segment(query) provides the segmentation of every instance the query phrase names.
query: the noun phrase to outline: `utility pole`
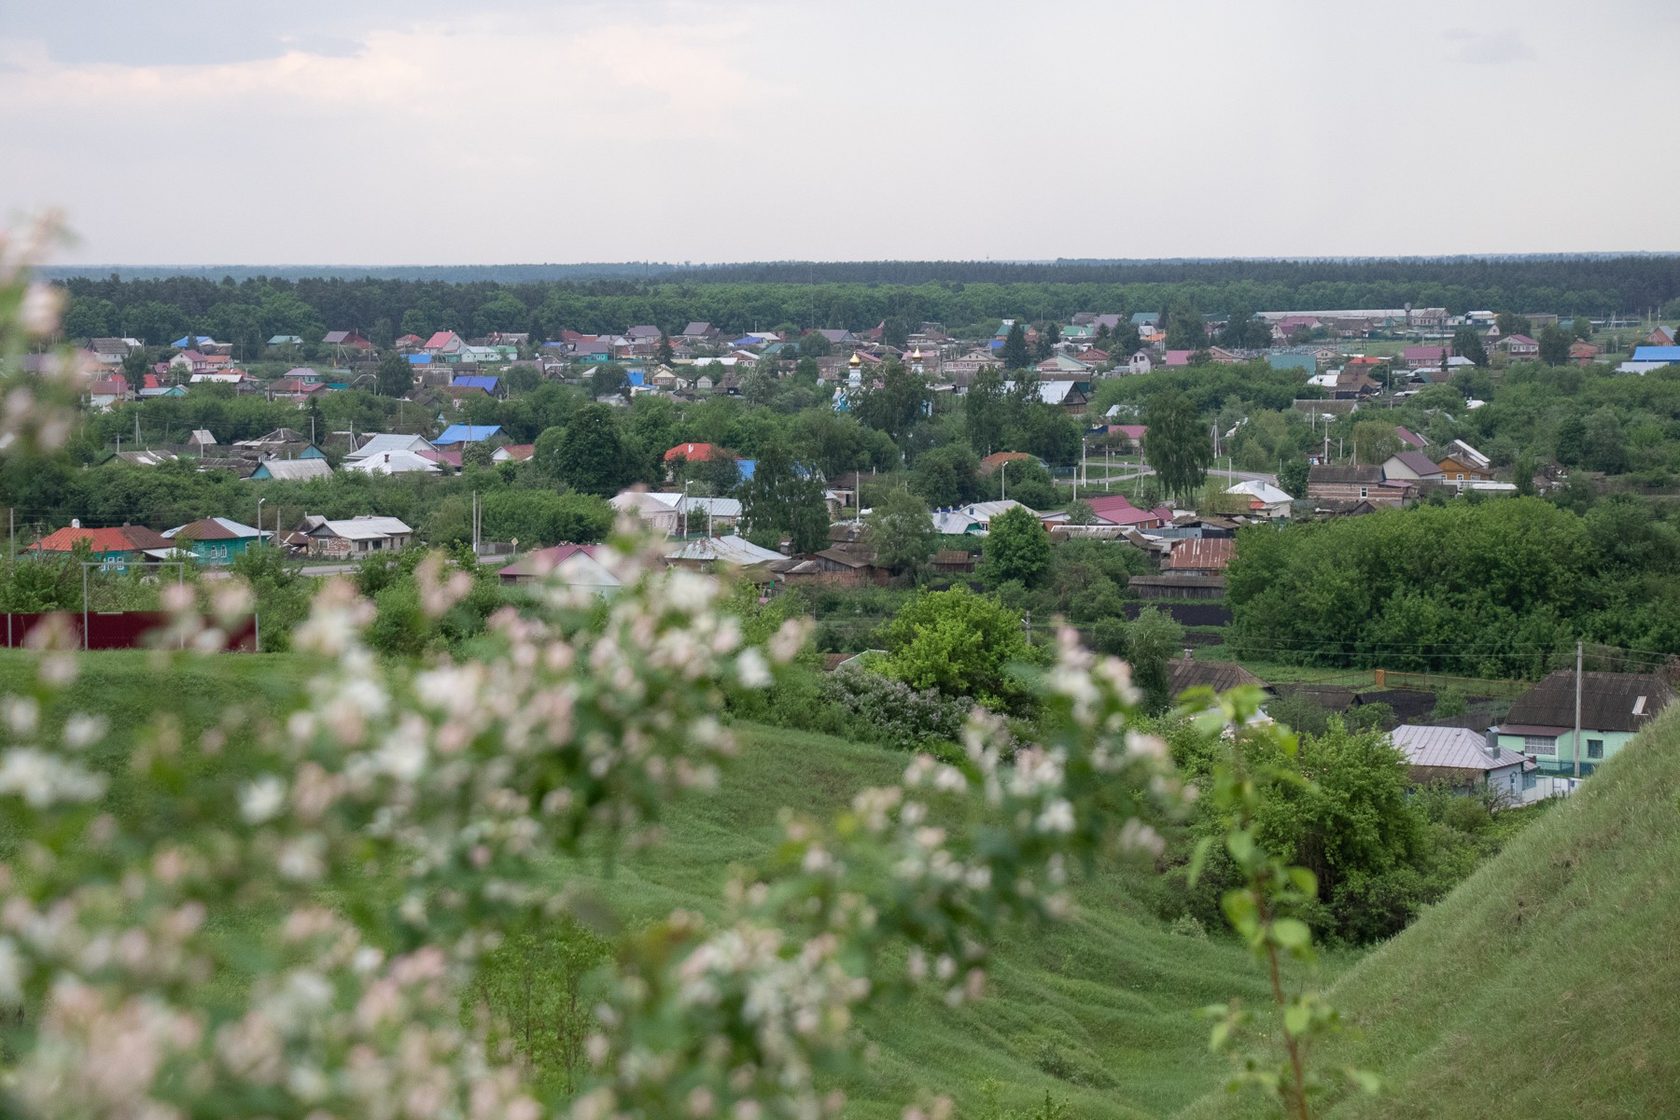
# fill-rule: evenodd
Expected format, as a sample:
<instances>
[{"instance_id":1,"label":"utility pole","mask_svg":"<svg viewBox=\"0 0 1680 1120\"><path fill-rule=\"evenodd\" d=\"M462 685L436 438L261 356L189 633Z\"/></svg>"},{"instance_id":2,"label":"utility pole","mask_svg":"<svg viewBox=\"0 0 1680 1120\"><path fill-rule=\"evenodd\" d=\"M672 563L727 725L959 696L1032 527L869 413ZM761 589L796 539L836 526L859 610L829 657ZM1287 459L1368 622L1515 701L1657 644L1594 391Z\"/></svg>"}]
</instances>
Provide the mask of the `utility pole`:
<instances>
[{"instance_id":1,"label":"utility pole","mask_svg":"<svg viewBox=\"0 0 1680 1120\"><path fill-rule=\"evenodd\" d=\"M1577 643L1575 677L1575 702L1572 755L1573 759L1574 779L1579 780L1581 776L1581 754L1580 750L1581 728L1583 642L1578 639Z\"/></svg>"}]
</instances>

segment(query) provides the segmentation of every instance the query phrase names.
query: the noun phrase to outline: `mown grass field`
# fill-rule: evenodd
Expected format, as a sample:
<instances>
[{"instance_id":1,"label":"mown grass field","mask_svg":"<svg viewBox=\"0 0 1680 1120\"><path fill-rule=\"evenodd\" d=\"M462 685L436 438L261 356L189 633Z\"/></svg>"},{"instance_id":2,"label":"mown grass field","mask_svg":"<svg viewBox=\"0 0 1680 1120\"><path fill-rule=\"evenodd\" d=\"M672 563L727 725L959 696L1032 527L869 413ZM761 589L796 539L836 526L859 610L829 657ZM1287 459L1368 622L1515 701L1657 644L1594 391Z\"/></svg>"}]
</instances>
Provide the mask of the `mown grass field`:
<instances>
[{"instance_id":1,"label":"mown grass field","mask_svg":"<svg viewBox=\"0 0 1680 1120\"><path fill-rule=\"evenodd\" d=\"M1142 897L1152 888L1152 872L1109 867L1079 884L1075 919L1056 927L1007 929L994 964L988 999L955 1012L936 1001L916 999L885 1009L862 1025L876 1053L846 1084L855 1117L897 1117L906 1103L935 1092L953 1095L964 1117L985 1118L989 1097L1004 1111L1042 1106L1048 1093L1078 1117L1165 1117L1221 1086L1229 1067L1206 1048L1207 1026L1195 1009L1236 996L1252 1001L1264 998L1263 978L1248 955L1226 938L1176 934L1154 917ZM599 867L558 864L554 873L595 879L603 896L632 921L681 906L713 914L729 867L763 854L777 836L777 812L783 805L819 814L841 807L860 788L893 780L907 757L875 746L745 724L740 729L746 749L716 794L673 806L662 846L620 862L607 878ZM86 654L72 696L78 708L106 715L114 729L102 763L119 774L127 751L155 719L174 720L188 737L216 721L226 706L253 703L278 715L303 682L301 662L286 655L242 655L167 667L145 653ZM35 670L30 654L0 652L0 692L19 689ZM231 936L257 916L230 914L216 917ZM1321 968L1332 979L1352 958L1331 957ZM0 822L0 855L17 841Z\"/></svg>"}]
</instances>

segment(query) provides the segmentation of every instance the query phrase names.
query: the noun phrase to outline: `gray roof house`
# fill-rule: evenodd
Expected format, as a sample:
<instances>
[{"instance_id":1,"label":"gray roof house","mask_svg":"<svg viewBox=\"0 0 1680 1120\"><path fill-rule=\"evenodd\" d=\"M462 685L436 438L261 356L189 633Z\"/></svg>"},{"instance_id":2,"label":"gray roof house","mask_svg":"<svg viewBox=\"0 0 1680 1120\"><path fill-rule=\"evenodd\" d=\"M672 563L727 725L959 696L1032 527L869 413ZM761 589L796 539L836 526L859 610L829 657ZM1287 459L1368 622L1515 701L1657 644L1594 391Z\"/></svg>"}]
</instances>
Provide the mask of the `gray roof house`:
<instances>
[{"instance_id":1,"label":"gray roof house","mask_svg":"<svg viewBox=\"0 0 1680 1120\"><path fill-rule=\"evenodd\" d=\"M1416 450L1404 450L1392 456L1382 464L1382 472L1385 479L1400 479L1410 481L1441 481L1445 478L1442 469L1426 455Z\"/></svg>"},{"instance_id":2,"label":"gray roof house","mask_svg":"<svg viewBox=\"0 0 1680 1120\"><path fill-rule=\"evenodd\" d=\"M1532 773L1536 765L1522 754L1499 746L1495 737L1464 728L1410 724L1400 724L1389 733L1393 745L1405 755L1410 766L1412 780L1420 785L1440 783L1467 794L1490 794L1504 804L1518 804L1533 798L1526 796L1536 785Z\"/></svg>"}]
</instances>

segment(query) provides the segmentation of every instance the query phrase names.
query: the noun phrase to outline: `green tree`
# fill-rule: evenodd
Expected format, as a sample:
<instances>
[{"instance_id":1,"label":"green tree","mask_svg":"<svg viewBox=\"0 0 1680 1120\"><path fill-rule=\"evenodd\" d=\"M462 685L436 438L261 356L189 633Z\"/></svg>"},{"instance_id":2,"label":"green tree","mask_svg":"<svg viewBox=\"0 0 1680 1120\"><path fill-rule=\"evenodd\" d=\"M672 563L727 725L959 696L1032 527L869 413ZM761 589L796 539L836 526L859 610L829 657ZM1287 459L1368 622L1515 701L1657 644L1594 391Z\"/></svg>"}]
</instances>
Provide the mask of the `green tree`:
<instances>
[{"instance_id":1,"label":"green tree","mask_svg":"<svg viewBox=\"0 0 1680 1120\"><path fill-rule=\"evenodd\" d=\"M986 455L1002 448L1007 437L1009 406L1005 397L1003 379L996 369L986 368L978 371L963 402L964 426L969 442L976 454Z\"/></svg>"},{"instance_id":2,"label":"green tree","mask_svg":"<svg viewBox=\"0 0 1680 1120\"><path fill-rule=\"evenodd\" d=\"M1052 321L1039 334L1035 353L1035 357L1039 362L1048 359L1054 354L1056 345L1060 342L1061 337L1060 326Z\"/></svg>"},{"instance_id":3,"label":"green tree","mask_svg":"<svg viewBox=\"0 0 1680 1120\"><path fill-rule=\"evenodd\" d=\"M1514 334L1530 335L1532 331L1531 323L1528 318L1509 311L1502 311L1496 315L1496 324L1502 338L1508 337Z\"/></svg>"},{"instance_id":4,"label":"green tree","mask_svg":"<svg viewBox=\"0 0 1680 1120\"><path fill-rule=\"evenodd\" d=\"M897 574L913 574L926 564L937 546L929 507L908 488L898 488L891 491L876 503L865 520L865 540L875 553L877 562Z\"/></svg>"},{"instance_id":5,"label":"green tree","mask_svg":"<svg viewBox=\"0 0 1680 1120\"><path fill-rule=\"evenodd\" d=\"M885 630L889 653L885 671L917 689L933 689L950 696L971 697L990 708L1004 710L1018 708L1029 696L1026 686L1009 672L1012 666L1034 664L1038 658L1026 638L1021 618L992 596L978 595L961 586L948 591L918 593L902 608Z\"/></svg>"},{"instance_id":6,"label":"green tree","mask_svg":"<svg viewBox=\"0 0 1680 1120\"><path fill-rule=\"evenodd\" d=\"M1051 544L1048 532L1038 518L1025 508L1014 507L991 519L983 546L982 577L993 587L1015 580L1027 588L1039 586L1049 571L1051 563Z\"/></svg>"},{"instance_id":7,"label":"green tree","mask_svg":"<svg viewBox=\"0 0 1680 1120\"><path fill-rule=\"evenodd\" d=\"M1378 465L1384 462L1400 450L1400 442L1392 422L1381 420L1357 421L1353 426L1352 441L1358 463Z\"/></svg>"},{"instance_id":8,"label":"green tree","mask_svg":"<svg viewBox=\"0 0 1680 1120\"><path fill-rule=\"evenodd\" d=\"M1310 468L1306 459L1295 455L1285 460L1279 468L1277 476L1279 486L1293 498L1305 498Z\"/></svg>"},{"instance_id":9,"label":"green tree","mask_svg":"<svg viewBox=\"0 0 1680 1120\"><path fill-rule=\"evenodd\" d=\"M575 493L562 494L542 489L504 488L492 491L484 498L482 517L483 531L487 538L504 541L518 539L521 548L546 546L561 543L592 543L602 540L613 526L613 510L598 496Z\"/></svg>"},{"instance_id":10,"label":"green tree","mask_svg":"<svg viewBox=\"0 0 1680 1120\"><path fill-rule=\"evenodd\" d=\"M1182 654L1185 628L1169 615L1152 606L1144 608L1126 630L1126 657L1131 665L1134 682L1144 695L1146 708L1153 712L1164 711L1172 705L1170 660Z\"/></svg>"},{"instance_id":11,"label":"green tree","mask_svg":"<svg viewBox=\"0 0 1680 1120\"><path fill-rule=\"evenodd\" d=\"M132 351L124 356L122 364L122 371L132 390L138 393L144 386L144 379L150 367L146 350L142 348Z\"/></svg>"},{"instance_id":12,"label":"green tree","mask_svg":"<svg viewBox=\"0 0 1680 1120\"><path fill-rule=\"evenodd\" d=\"M923 453L917 458L911 471L910 486L913 492L931 507L938 508L954 507L975 500L979 494L978 459L973 451L959 443L950 443Z\"/></svg>"},{"instance_id":13,"label":"green tree","mask_svg":"<svg viewBox=\"0 0 1680 1120\"><path fill-rule=\"evenodd\" d=\"M668 367L672 365L675 358L674 349L667 331L662 328L660 334L655 356L658 363Z\"/></svg>"},{"instance_id":14,"label":"green tree","mask_svg":"<svg viewBox=\"0 0 1680 1120\"><path fill-rule=\"evenodd\" d=\"M1607 406L1592 413L1586 420L1584 434L1587 453L1585 465L1606 474L1621 474L1629 470L1629 455L1623 426L1615 411Z\"/></svg>"},{"instance_id":15,"label":"green tree","mask_svg":"<svg viewBox=\"0 0 1680 1120\"><path fill-rule=\"evenodd\" d=\"M1138 327L1128 321L1122 321L1115 330L1109 345L1109 352L1117 362L1124 363L1141 348L1141 337Z\"/></svg>"},{"instance_id":16,"label":"green tree","mask_svg":"<svg viewBox=\"0 0 1680 1120\"><path fill-rule=\"evenodd\" d=\"M924 376L917 374L897 361L888 360L882 368L879 384L863 389L854 405L853 412L862 424L886 433L897 444L904 445L906 436L924 420L931 407L931 394Z\"/></svg>"},{"instance_id":17,"label":"green tree","mask_svg":"<svg viewBox=\"0 0 1680 1120\"><path fill-rule=\"evenodd\" d=\"M831 355L833 348L832 344L827 337L818 330L812 329L801 336L798 346L798 352L802 358L816 358Z\"/></svg>"},{"instance_id":18,"label":"green tree","mask_svg":"<svg viewBox=\"0 0 1680 1120\"><path fill-rule=\"evenodd\" d=\"M1583 462L1587 451L1587 434L1585 422L1577 412L1571 411L1564 416L1557 429L1554 446L1554 453L1558 463L1565 466L1577 466Z\"/></svg>"},{"instance_id":19,"label":"green tree","mask_svg":"<svg viewBox=\"0 0 1680 1120\"><path fill-rule=\"evenodd\" d=\"M1168 495L1190 499L1201 487L1212 459L1211 434L1189 398L1180 393L1172 392L1159 395L1151 401L1145 414L1148 435L1144 448L1144 460L1154 469Z\"/></svg>"},{"instance_id":20,"label":"green tree","mask_svg":"<svg viewBox=\"0 0 1680 1120\"><path fill-rule=\"evenodd\" d=\"M1571 330L1574 338L1583 341L1590 341L1594 334L1594 325L1589 315L1576 315L1572 321Z\"/></svg>"},{"instance_id":21,"label":"green tree","mask_svg":"<svg viewBox=\"0 0 1680 1120\"><path fill-rule=\"evenodd\" d=\"M1470 360L1478 367L1488 366L1489 357L1482 337L1475 327L1467 325L1458 328L1454 334L1452 344L1453 353Z\"/></svg>"},{"instance_id":22,"label":"green tree","mask_svg":"<svg viewBox=\"0 0 1680 1120\"><path fill-rule=\"evenodd\" d=\"M742 489L742 515L752 537L761 542L790 538L795 552L814 552L827 546L829 518L822 485L815 472L795 459L786 444L778 437L760 451L753 477Z\"/></svg>"},{"instance_id":23,"label":"green tree","mask_svg":"<svg viewBox=\"0 0 1680 1120\"><path fill-rule=\"evenodd\" d=\"M889 316L882 323L882 344L902 350L908 345L910 325L907 320L899 316Z\"/></svg>"},{"instance_id":24,"label":"green tree","mask_svg":"<svg viewBox=\"0 0 1680 1120\"><path fill-rule=\"evenodd\" d=\"M1180 303L1169 309L1167 316L1166 345L1168 349L1199 351L1206 348L1208 341L1205 321L1200 313L1187 303Z\"/></svg>"},{"instance_id":25,"label":"green tree","mask_svg":"<svg viewBox=\"0 0 1680 1120\"><path fill-rule=\"evenodd\" d=\"M547 430L538 438L532 457L540 473L557 482L562 482L582 492L606 496L614 494L632 478L631 460L619 431L614 408L600 403L589 403L578 408L564 428Z\"/></svg>"},{"instance_id":26,"label":"green tree","mask_svg":"<svg viewBox=\"0 0 1680 1120\"><path fill-rule=\"evenodd\" d=\"M379 362L376 373L375 386L378 393L383 396L394 398L404 397L413 389L414 381L413 368L404 356L392 350L386 353Z\"/></svg>"},{"instance_id":27,"label":"green tree","mask_svg":"<svg viewBox=\"0 0 1680 1120\"><path fill-rule=\"evenodd\" d=\"M1024 327L1021 322L1017 321L1012 324L1006 337L1001 356L1005 368L1011 370L1027 369L1031 364L1031 358L1027 347Z\"/></svg>"},{"instance_id":28,"label":"green tree","mask_svg":"<svg viewBox=\"0 0 1680 1120\"><path fill-rule=\"evenodd\" d=\"M591 395L597 400L608 397L619 395L625 392L628 386L628 379L624 368L616 363L609 362L598 366L592 370L590 377Z\"/></svg>"},{"instance_id":29,"label":"green tree","mask_svg":"<svg viewBox=\"0 0 1680 1120\"><path fill-rule=\"evenodd\" d=\"M60 332L65 339L79 342L97 337L108 337L115 333L121 321L117 306L109 300L90 296L72 298L61 323Z\"/></svg>"},{"instance_id":30,"label":"green tree","mask_svg":"<svg viewBox=\"0 0 1680 1120\"><path fill-rule=\"evenodd\" d=\"M1538 339L1540 360L1546 365L1555 366L1567 365L1569 361L1569 351L1573 340L1571 334L1555 325L1548 325L1541 331Z\"/></svg>"}]
</instances>

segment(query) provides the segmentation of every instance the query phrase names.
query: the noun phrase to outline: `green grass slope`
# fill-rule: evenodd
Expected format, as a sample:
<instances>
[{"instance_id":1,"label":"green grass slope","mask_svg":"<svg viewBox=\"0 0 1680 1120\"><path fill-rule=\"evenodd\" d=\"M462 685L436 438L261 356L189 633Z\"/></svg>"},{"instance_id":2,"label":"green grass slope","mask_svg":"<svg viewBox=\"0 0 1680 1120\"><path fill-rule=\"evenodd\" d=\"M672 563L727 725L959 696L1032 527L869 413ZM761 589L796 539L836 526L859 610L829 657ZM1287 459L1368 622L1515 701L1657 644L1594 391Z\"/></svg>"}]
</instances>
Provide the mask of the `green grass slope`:
<instances>
[{"instance_id":1,"label":"green grass slope","mask_svg":"<svg viewBox=\"0 0 1680 1120\"><path fill-rule=\"evenodd\" d=\"M1074 920L1050 928L1014 927L1004 932L987 1000L955 1011L934 1000L912 1000L887 1008L862 1024L877 1053L847 1085L853 1117L898 1117L904 1105L931 1093L949 1093L971 1120L1002 1120L1001 1112L1043 1105L1047 1093L1068 1105L1069 1117L1162 1117L1215 1089L1228 1073L1224 1061L1206 1050L1207 1024L1195 1016L1196 1008L1237 995L1251 1002L1264 996L1261 974L1245 953L1228 939L1173 935L1137 899L1150 880L1139 872L1114 870L1078 884ZM697 796L672 808L661 845L621 861L601 886L603 895L630 917L658 915L678 906L713 914L730 865L754 860L775 841L780 806L825 814L847 803L858 789L894 780L908 757L874 746L748 725L740 728L746 749L713 797ZM73 695L78 708L105 714L114 731L103 762L116 773L140 730L162 714L189 736L214 723L228 705L254 703L278 714L302 682L299 662L285 655L223 657L184 668L162 668L146 654L105 653L85 655ZM22 687L36 667L31 655L0 651L0 692ZM555 873L601 878L600 868L561 865ZM0 821L0 857L18 840ZM987 1082L994 1082L999 1115L985 1108ZM250 915L218 915L217 920L236 930Z\"/></svg>"},{"instance_id":2,"label":"green grass slope","mask_svg":"<svg viewBox=\"0 0 1680 1120\"><path fill-rule=\"evenodd\" d=\"M1357 1032L1330 1045L1319 1057L1324 1068L1349 1064L1379 1072L1386 1085L1381 1097L1343 1097L1322 1113L1338 1119L1388 1118L1565 1120L1680 1116L1680 839L1680 711L1657 722L1594 776L1570 802L1548 813L1406 931L1347 971L1329 995ZM1184 1117L1264 1114L1221 1095L1196 1103Z\"/></svg>"}]
</instances>

